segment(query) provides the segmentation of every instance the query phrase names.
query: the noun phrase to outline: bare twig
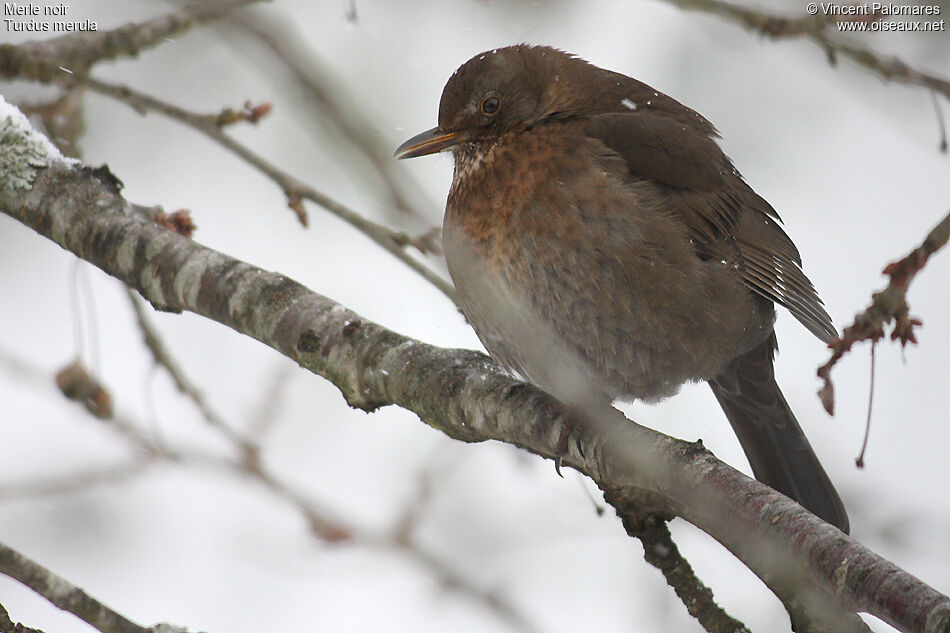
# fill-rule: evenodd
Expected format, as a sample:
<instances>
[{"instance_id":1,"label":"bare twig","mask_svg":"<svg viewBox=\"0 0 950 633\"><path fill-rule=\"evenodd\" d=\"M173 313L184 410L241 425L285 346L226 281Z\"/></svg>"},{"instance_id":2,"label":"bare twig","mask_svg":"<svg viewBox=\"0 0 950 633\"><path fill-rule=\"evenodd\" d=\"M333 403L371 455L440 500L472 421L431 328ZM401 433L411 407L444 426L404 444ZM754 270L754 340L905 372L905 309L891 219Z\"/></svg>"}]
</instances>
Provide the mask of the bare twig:
<instances>
[{"instance_id":1,"label":"bare twig","mask_svg":"<svg viewBox=\"0 0 950 633\"><path fill-rule=\"evenodd\" d=\"M291 207L298 211L298 212L302 212L302 206L299 202L304 198L312 200L321 204L318 200L313 200L315 199L306 195L302 195L300 192L303 190L298 187L292 187L294 186L289 187L279 181L275 179L278 183L282 187L290 202ZM220 127L222 123L220 119L211 123L216 129ZM401 246L407 242L402 242L402 244L397 240L393 239L393 241L397 246ZM287 181L291 184L295 184L300 185L297 181L291 179ZM254 165L257 167L266 173L267 173L262 167L261 165ZM914 334L910 333L909 339L913 341L913 335ZM267 485L273 486L273 484L268 484L265 480L261 480ZM255 462L255 466L259 466L259 462ZM786 35L789 33L781 33L781 35ZM363 402L363 400L359 400L356 402ZM294 498L290 495L287 495L292 499ZM233 152L238 150L235 150L232 148ZM244 156L246 160L248 156ZM776 29L780 31L782 29ZM274 490L278 490L275 487ZM289 176L286 178L290 178ZM777 36L779 35L774 35ZM645 544L646 546L646 541Z\"/></svg>"},{"instance_id":2,"label":"bare twig","mask_svg":"<svg viewBox=\"0 0 950 633\"><path fill-rule=\"evenodd\" d=\"M90 90L114 98L131 106L140 112L156 111L199 131L233 152L274 181L283 191L287 197L289 206L297 213L302 222L307 223L300 201L310 200L350 224L423 277L454 302L456 298L454 286L407 253L402 246L417 243L413 238L405 234L393 231L364 217L342 204L307 185L273 165L224 133L216 123L216 115L199 115L133 90L129 87L112 84L89 77L83 82Z\"/></svg>"},{"instance_id":3,"label":"bare twig","mask_svg":"<svg viewBox=\"0 0 950 633\"><path fill-rule=\"evenodd\" d=\"M930 256L944 246L950 238L950 214L948 214L930 232L921 245L902 259L887 265L882 272L890 277L889 286L872 295L872 302L864 311L856 316L852 324L845 328L840 336L829 343L832 354L828 361L817 369L817 374L824 382L818 393L824 407L831 416L834 412L834 387L830 377L830 372L836 364L856 343L867 340L877 342L885 336L884 326L894 322L890 336L891 340L899 340L902 346L916 342L914 328L923 322L910 316L906 295L910 284L916 275L925 265Z\"/></svg>"},{"instance_id":4,"label":"bare twig","mask_svg":"<svg viewBox=\"0 0 950 633\"><path fill-rule=\"evenodd\" d=\"M750 633L747 626L731 616L716 603L712 592L696 575L688 561L684 558L672 538L666 522L656 514L645 515L640 529L635 535L641 540L644 550L644 559L661 572L669 585L687 608L688 612L710 633Z\"/></svg>"},{"instance_id":5,"label":"bare twig","mask_svg":"<svg viewBox=\"0 0 950 633\"><path fill-rule=\"evenodd\" d=\"M96 411L86 409L90 413L97 416L98 421L110 428L123 437L134 449L137 453L146 456L161 455L167 452L165 448L158 444L129 419L121 415L114 415L109 418L103 418L98 416ZM49 389L52 385L50 372L18 358L4 350L0 350L0 369L8 371L10 376L17 380L29 383L33 388L42 389Z\"/></svg>"},{"instance_id":6,"label":"bare twig","mask_svg":"<svg viewBox=\"0 0 950 633\"><path fill-rule=\"evenodd\" d=\"M143 335L144 342L155 362L167 371L177 389L192 401L205 421L231 442L244 455L244 459L257 459L258 447L229 426L210 406L204 398L199 389L188 380L178 365L168 352L157 332L150 323L141 300L137 294L127 288L127 294L134 311L137 323Z\"/></svg>"},{"instance_id":7,"label":"bare twig","mask_svg":"<svg viewBox=\"0 0 950 633\"><path fill-rule=\"evenodd\" d=\"M413 246L423 252L438 252L438 244L427 235L415 236L393 231L360 215L274 166L223 132L221 128L238 120L255 122L269 111L269 105L245 106L244 111L225 110L215 115L198 115L125 87L98 81L88 76L89 69L97 62L122 56L133 55L199 23L219 18L240 7L259 0L221 1L196 3L176 12L138 24L133 24L109 31L72 34L39 42L29 42L17 45L0 44L0 77L33 80L62 84L70 88L84 86L128 104L143 113L154 110L198 130L227 148L272 179L285 193L289 205L303 225L307 225L307 216L301 201L310 200L349 223L403 262L455 302L455 290L450 283L405 252L404 246Z\"/></svg>"},{"instance_id":8,"label":"bare twig","mask_svg":"<svg viewBox=\"0 0 950 633\"><path fill-rule=\"evenodd\" d=\"M516 630L526 633L538 633L538 629L516 609L508 599L498 593L479 587L476 583L418 544L407 534L397 528L389 533L373 533L362 530L340 519L331 517L329 511L319 506L309 497L280 479L259 463L257 468L250 468L232 461L218 463L237 475L248 477L284 501L303 516L314 535L324 541L349 543L355 545L399 554L428 572L443 587L456 591L480 603Z\"/></svg>"},{"instance_id":9,"label":"bare twig","mask_svg":"<svg viewBox=\"0 0 950 633\"><path fill-rule=\"evenodd\" d=\"M869 440L874 398L874 393L876 378L876 342L872 341L870 349L870 370L869 383L868 406L864 436L859 454L855 461L856 468L864 468L865 464L865 456Z\"/></svg>"},{"instance_id":10,"label":"bare twig","mask_svg":"<svg viewBox=\"0 0 950 633\"><path fill-rule=\"evenodd\" d=\"M158 463L159 454L155 453L140 454L136 459L110 466L69 473L68 475L17 482L12 482L0 484L0 501L74 493L98 486L125 483L147 472L154 464Z\"/></svg>"},{"instance_id":11,"label":"bare twig","mask_svg":"<svg viewBox=\"0 0 950 633\"><path fill-rule=\"evenodd\" d=\"M946 126L944 118L936 92L932 91L930 92L931 97L934 108L937 121L940 140L938 146L940 151L945 154L948 152L948 139Z\"/></svg>"},{"instance_id":12,"label":"bare twig","mask_svg":"<svg viewBox=\"0 0 950 633\"><path fill-rule=\"evenodd\" d=\"M420 204L431 205L416 182L392 160L392 148L385 143L386 137L372 118L364 115L359 104L347 95L346 88L323 61L312 52L291 23L274 17L273 12L256 11L251 14L234 15L226 24L237 27L242 37L239 41L240 51L247 48L247 35L251 35L263 44L292 77L294 87L302 91L309 103L338 128L340 137L359 152L372 166L388 191L392 206L401 211L423 219L416 207ZM252 61L266 60L269 74L273 73L273 59L254 54ZM438 241L433 241L426 248L438 248Z\"/></svg>"},{"instance_id":13,"label":"bare twig","mask_svg":"<svg viewBox=\"0 0 950 633\"><path fill-rule=\"evenodd\" d=\"M286 401L284 396L288 387L294 379L294 372L289 364L283 364L275 369L260 392L260 397L258 403L250 408L246 416L244 423L247 430L247 436L251 438L256 442L261 442L274 427L278 419L282 406Z\"/></svg>"},{"instance_id":14,"label":"bare twig","mask_svg":"<svg viewBox=\"0 0 950 633\"><path fill-rule=\"evenodd\" d=\"M474 597L487 606L496 614L514 628L525 633L540 633L540 629L536 627L514 608L510 602L498 592L478 588L473 586L469 580L452 569L443 561L412 543L399 547L411 554L413 559L421 564L430 571L435 571L444 587L455 590L464 589L468 595L474 590ZM392 544L382 543L384 547L389 548Z\"/></svg>"},{"instance_id":15,"label":"bare twig","mask_svg":"<svg viewBox=\"0 0 950 633\"><path fill-rule=\"evenodd\" d=\"M850 45L833 37L834 30L830 28L834 22L821 15L793 18L784 17L720 0L666 0L682 9L700 11L722 17L742 25L765 36L777 39L798 37L807 39L817 44L826 54L833 65L840 55L886 79L894 82L928 88L950 99L950 80L918 70L896 57L885 57L865 48Z\"/></svg>"},{"instance_id":16,"label":"bare twig","mask_svg":"<svg viewBox=\"0 0 950 633\"><path fill-rule=\"evenodd\" d=\"M439 584L481 603L516 630L528 633L536 633L537 629L504 597L481 587L413 541L412 534L418 526L421 510L430 488L421 480L412 520L399 519L389 532L375 533L360 529L336 516L305 493L280 478L259 457L262 448L234 431L207 403L170 355L148 319L138 314L142 303L136 298L136 311L148 348L158 364L166 370L185 395L195 403L205 420L238 450L239 456L234 458L155 447L138 430L138 426L120 416L108 421L108 426L126 441L138 456L136 460L107 467L75 472L59 477L51 477L0 484L0 501L72 493L96 486L123 483L149 471L151 467L161 463L171 463L179 466L208 467L247 479L263 487L301 515L316 538L326 542L344 542L359 546L395 552L430 573ZM10 355L0 353L0 363L41 388L49 386L48 378L41 370ZM274 399L273 390L265 390L260 397L268 403Z\"/></svg>"},{"instance_id":17,"label":"bare twig","mask_svg":"<svg viewBox=\"0 0 950 633\"><path fill-rule=\"evenodd\" d=\"M57 575L0 542L0 572L24 584L59 608L75 615L103 633L151 633L150 629L141 626L114 611L65 579Z\"/></svg>"},{"instance_id":18,"label":"bare twig","mask_svg":"<svg viewBox=\"0 0 950 633\"><path fill-rule=\"evenodd\" d=\"M650 511L659 499L654 495L641 490L633 494L620 494L616 491L605 491L605 501L617 509L627 534L640 540L642 544L644 560L662 573L666 581L686 607L688 611L708 633L750 633L746 625L732 617L716 603L712 592L696 575L688 561L684 558L672 538L667 523L672 517Z\"/></svg>"},{"instance_id":19,"label":"bare twig","mask_svg":"<svg viewBox=\"0 0 950 633\"><path fill-rule=\"evenodd\" d=\"M445 585L457 589L481 602L520 631L531 632L537 630L506 600L482 589L412 542L409 532L413 526L400 520L392 534L373 535L364 532L334 516L332 511L320 506L305 494L281 479L267 467L261 456L261 447L237 432L214 411L171 356L147 317L140 299L130 289L129 294L146 344L157 364L166 369L179 390L195 403L205 420L240 451L240 459L223 461L224 466L236 474L250 478L286 502L303 516L315 537L327 542L347 541L359 544L390 549L403 553L424 567ZM420 486L422 499L428 490L425 486ZM272 396L266 391L261 397L268 399ZM178 456L178 462L188 461L184 456Z\"/></svg>"},{"instance_id":20,"label":"bare twig","mask_svg":"<svg viewBox=\"0 0 950 633\"><path fill-rule=\"evenodd\" d=\"M431 462L423 467L418 477L413 497L403 504L403 512L396 522L393 532L393 537L396 542L409 543L413 535L416 531L430 505L433 496L434 482L433 464Z\"/></svg>"},{"instance_id":21,"label":"bare twig","mask_svg":"<svg viewBox=\"0 0 950 633\"><path fill-rule=\"evenodd\" d=\"M111 30L73 33L50 39L19 44L0 44L0 78L33 80L73 85L75 75L85 74L97 62L135 55L201 23L221 18L236 9L260 0L213 0L193 3L176 12L169 13L138 24L130 24Z\"/></svg>"}]
</instances>

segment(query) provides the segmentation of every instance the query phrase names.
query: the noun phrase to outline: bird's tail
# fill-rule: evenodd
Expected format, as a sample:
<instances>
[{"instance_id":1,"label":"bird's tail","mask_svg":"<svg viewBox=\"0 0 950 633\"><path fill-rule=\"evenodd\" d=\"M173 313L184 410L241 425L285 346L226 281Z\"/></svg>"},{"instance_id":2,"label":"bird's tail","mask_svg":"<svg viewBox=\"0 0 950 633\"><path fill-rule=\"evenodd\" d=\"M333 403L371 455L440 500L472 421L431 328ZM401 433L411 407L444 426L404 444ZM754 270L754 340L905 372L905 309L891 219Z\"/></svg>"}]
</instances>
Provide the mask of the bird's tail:
<instances>
[{"instance_id":1,"label":"bird's tail","mask_svg":"<svg viewBox=\"0 0 950 633\"><path fill-rule=\"evenodd\" d=\"M748 459L756 479L791 498L816 515L848 534L849 522L843 503L820 463L775 381L772 358L775 340L770 340L732 361L723 372L709 383L732 426Z\"/></svg>"}]
</instances>

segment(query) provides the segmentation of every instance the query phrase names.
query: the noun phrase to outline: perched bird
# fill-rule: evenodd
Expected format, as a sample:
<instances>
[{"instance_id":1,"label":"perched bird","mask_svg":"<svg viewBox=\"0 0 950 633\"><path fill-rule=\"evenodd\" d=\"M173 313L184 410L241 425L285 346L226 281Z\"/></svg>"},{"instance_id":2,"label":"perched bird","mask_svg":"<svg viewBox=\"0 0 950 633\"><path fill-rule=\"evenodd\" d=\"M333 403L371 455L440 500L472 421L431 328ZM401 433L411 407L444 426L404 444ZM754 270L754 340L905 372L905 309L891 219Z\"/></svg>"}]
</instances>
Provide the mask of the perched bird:
<instances>
[{"instance_id":1,"label":"perched bird","mask_svg":"<svg viewBox=\"0 0 950 633\"><path fill-rule=\"evenodd\" d=\"M844 531L849 529L846 511L773 378L775 302L783 306L824 343L837 334L813 286L802 272L799 252L782 228L776 211L750 188L718 145L716 128L700 114L637 80L595 66L575 56L547 46L517 45L477 54L450 77L441 96L437 127L411 138L395 151L399 159L451 150L456 161L443 224L444 251L463 311L489 353L500 363L567 402L577 404L593 398L656 401L674 393L687 381L708 381L739 439L756 477Z\"/></svg>"}]
</instances>

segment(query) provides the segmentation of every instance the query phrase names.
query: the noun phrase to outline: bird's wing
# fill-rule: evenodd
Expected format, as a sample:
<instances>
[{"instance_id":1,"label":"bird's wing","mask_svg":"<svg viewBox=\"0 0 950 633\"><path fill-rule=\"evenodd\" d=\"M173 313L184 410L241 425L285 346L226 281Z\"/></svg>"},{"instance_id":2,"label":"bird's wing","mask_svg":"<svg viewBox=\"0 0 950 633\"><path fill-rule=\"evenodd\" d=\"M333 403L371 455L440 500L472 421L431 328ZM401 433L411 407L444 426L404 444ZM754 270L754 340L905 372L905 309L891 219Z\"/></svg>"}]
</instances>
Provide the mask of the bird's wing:
<instances>
[{"instance_id":1,"label":"bird's wing","mask_svg":"<svg viewBox=\"0 0 950 633\"><path fill-rule=\"evenodd\" d=\"M666 200L669 211L682 219L700 256L713 257L728 251L736 260L744 283L755 292L785 307L818 338L826 343L838 335L813 286L801 269L801 259L797 249L779 224L780 218L772 207L748 186L715 141L706 132L686 123L647 111L612 113L592 117L586 127L586 135L603 143L614 158L618 155L622 158L630 181L649 181L655 184Z\"/></svg>"}]
</instances>

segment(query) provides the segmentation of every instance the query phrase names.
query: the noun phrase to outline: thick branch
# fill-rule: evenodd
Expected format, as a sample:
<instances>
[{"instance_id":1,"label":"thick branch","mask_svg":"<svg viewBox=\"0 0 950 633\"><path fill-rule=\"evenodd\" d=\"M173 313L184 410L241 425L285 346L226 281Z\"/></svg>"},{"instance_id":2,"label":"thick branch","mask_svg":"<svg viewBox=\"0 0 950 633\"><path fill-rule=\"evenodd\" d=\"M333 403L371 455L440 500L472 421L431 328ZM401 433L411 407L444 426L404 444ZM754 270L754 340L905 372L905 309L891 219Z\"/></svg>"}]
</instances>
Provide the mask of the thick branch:
<instances>
[{"instance_id":1,"label":"thick branch","mask_svg":"<svg viewBox=\"0 0 950 633\"><path fill-rule=\"evenodd\" d=\"M38 171L31 190L0 190L0 209L136 289L158 308L173 311L189 310L217 321L273 347L302 366L332 381L352 406L368 410L392 403L416 412L427 424L463 441L502 440L548 458L556 456L564 420L572 415L545 393L509 377L488 358L475 352L435 348L387 330L281 275L267 272L202 246L129 212L110 173L55 164ZM740 558L790 605L810 596L812 604L836 605L833 611L867 611L905 631L950 631L950 599L818 519L783 496L735 471L700 447L645 429L612 410L599 414L595 423L577 419L563 462L589 475L615 499L632 498L646 488L669 501L676 513L703 529ZM628 509L615 504L623 518Z\"/></svg>"},{"instance_id":2,"label":"thick branch","mask_svg":"<svg viewBox=\"0 0 950 633\"><path fill-rule=\"evenodd\" d=\"M0 633L44 633L40 630L27 627L20 623L14 623L5 608L0 603Z\"/></svg>"}]
</instances>

